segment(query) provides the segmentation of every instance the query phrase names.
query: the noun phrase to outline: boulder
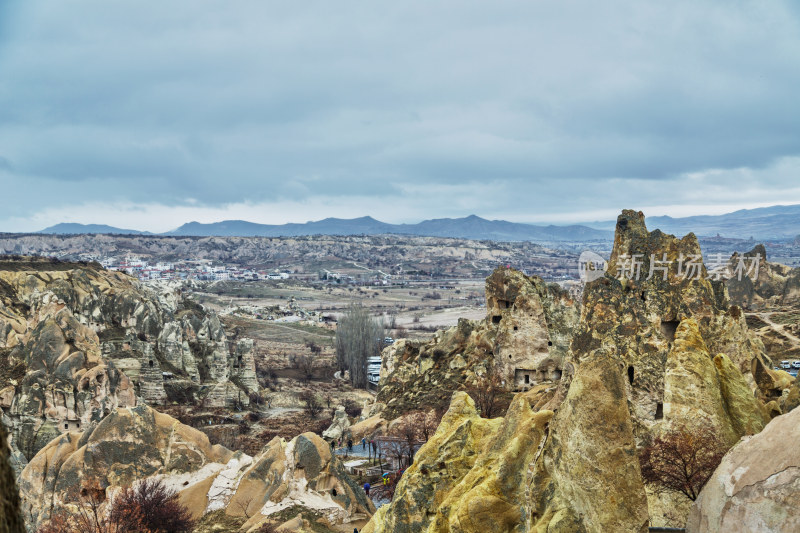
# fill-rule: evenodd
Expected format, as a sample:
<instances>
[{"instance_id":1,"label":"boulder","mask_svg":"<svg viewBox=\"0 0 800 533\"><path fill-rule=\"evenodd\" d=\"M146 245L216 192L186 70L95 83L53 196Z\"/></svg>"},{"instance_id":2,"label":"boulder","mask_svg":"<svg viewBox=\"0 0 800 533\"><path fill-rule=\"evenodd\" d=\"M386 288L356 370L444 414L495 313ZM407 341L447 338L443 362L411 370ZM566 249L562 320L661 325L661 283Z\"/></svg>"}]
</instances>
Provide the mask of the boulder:
<instances>
[{"instance_id":1,"label":"boulder","mask_svg":"<svg viewBox=\"0 0 800 533\"><path fill-rule=\"evenodd\" d=\"M800 491L800 449L796 444L800 438L800 410L795 410L787 414L776 417L759 434L745 438L728 452L692 507L686 527L688 533L705 533L739 531L758 532L800 531L800 508L796 498Z\"/></svg>"},{"instance_id":2,"label":"boulder","mask_svg":"<svg viewBox=\"0 0 800 533\"><path fill-rule=\"evenodd\" d=\"M322 437L327 440L337 441L340 439L344 440L349 437L350 423L348 415L346 414L344 406L338 406L334 414L334 416L330 426L323 432Z\"/></svg>"}]
</instances>

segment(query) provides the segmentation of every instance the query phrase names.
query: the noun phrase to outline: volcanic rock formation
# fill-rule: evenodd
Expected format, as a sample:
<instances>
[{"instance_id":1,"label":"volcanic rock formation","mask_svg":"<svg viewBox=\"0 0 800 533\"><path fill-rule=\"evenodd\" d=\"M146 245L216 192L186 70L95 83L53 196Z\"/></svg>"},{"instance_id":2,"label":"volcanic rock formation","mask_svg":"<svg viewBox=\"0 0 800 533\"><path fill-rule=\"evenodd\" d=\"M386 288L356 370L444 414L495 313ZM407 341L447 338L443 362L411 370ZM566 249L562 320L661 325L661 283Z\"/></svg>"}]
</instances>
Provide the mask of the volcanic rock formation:
<instances>
[{"instance_id":1,"label":"volcanic rock formation","mask_svg":"<svg viewBox=\"0 0 800 533\"><path fill-rule=\"evenodd\" d=\"M704 423L729 447L743 436L760 432L773 412L763 404L780 396L791 383L772 371L759 341L749 332L741 310L729 302L724 282L708 279L697 240L692 233L681 239L657 231L647 232L643 214L625 210L618 219L614 247L605 276L586 284L580 320L558 376L516 396L504 419L479 419L471 399L458 392L435 435L418 453L398 486L393 503L379 510L364 532L450 531L487 533L496 531L601 532L646 532L648 525L681 526L690 505L646 486L640 471L638 449L652 438L679 424ZM477 342L483 338L498 339L459 325L413 353L403 346L392 355L386 384L399 372L429 376L418 385L444 383L430 363L422 373L423 352L443 345L451 348L439 357L446 361L467 360L470 368L487 367L516 346ZM490 300L488 323L499 309L501 325L505 319L503 297ZM536 342L527 342L510 360L538 353ZM389 408L403 396L392 388L379 395ZM510 332L524 338L527 332L521 327ZM544 332L556 339L551 321ZM479 351L475 348L489 345L492 349Z\"/></svg>"},{"instance_id":2,"label":"volcanic rock formation","mask_svg":"<svg viewBox=\"0 0 800 533\"><path fill-rule=\"evenodd\" d=\"M567 293L554 284L547 284L537 277L530 277L512 269L499 267L486 280L486 299L487 317L482 321L459 320L458 326L436 333L430 342L400 340L384 350L378 402L386 407L385 418L390 419L412 410L447 404L452 392L488 373L494 373L510 391L522 391L546 382L550 383L559 381L573 331L578 321L578 309Z\"/></svg>"},{"instance_id":3,"label":"volcanic rock formation","mask_svg":"<svg viewBox=\"0 0 800 533\"><path fill-rule=\"evenodd\" d=\"M22 465L54 438L67 432L86 428L118 407L134 406L140 403L160 404L168 400L184 402L204 399L208 407L235 404L247 405L249 394L257 391L251 342L242 340L232 348L217 317L182 297L177 286L145 287L126 274L107 271L96 264L63 263L25 258L0 261L0 414L3 423L10 429L12 446Z\"/></svg>"},{"instance_id":4,"label":"volcanic rock formation","mask_svg":"<svg viewBox=\"0 0 800 533\"><path fill-rule=\"evenodd\" d=\"M318 436L307 432L288 442L276 437L255 457L210 444L206 435L144 405L133 408L119 408L83 433L71 432L53 440L32 459L19 478L24 512L34 527L49 519L54 511L76 503L76 488L90 480L105 490L105 498L112 498L117 489L143 479L155 476L162 478L168 487L178 491L182 501L196 517L222 509L231 516L249 516L248 528L266 520L270 514L295 506L305 507L325 516L330 524L340 524L350 520L368 518L375 509L357 484L349 478L337 458L331 454L329 445Z\"/></svg>"}]
</instances>

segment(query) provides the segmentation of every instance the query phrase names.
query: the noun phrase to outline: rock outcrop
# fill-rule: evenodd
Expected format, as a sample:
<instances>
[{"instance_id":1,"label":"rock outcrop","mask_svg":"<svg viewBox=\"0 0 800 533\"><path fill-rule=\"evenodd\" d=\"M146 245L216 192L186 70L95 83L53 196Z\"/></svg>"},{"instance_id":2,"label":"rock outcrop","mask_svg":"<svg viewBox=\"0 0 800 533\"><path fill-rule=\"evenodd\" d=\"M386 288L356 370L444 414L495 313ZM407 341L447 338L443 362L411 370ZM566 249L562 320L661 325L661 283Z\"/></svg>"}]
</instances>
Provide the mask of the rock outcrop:
<instances>
[{"instance_id":1,"label":"rock outcrop","mask_svg":"<svg viewBox=\"0 0 800 533\"><path fill-rule=\"evenodd\" d=\"M258 391L251 340L240 340L232 347L217 316L184 299L177 285L144 286L126 274L103 270L99 265L55 262L30 259L0 261L0 416L11 433L12 444L25 462L57 435L86 428L118 407L131 407L143 402L155 405L169 401L189 403L203 399L208 407L249 404L249 394Z\"/></svg>"},{"instance_id":2,"label":"rock outcrop","mask_svg":"<svg viewBox=\"0 0 800 533\"><path fill-rule=\"evenodd\" d=\"M21 474L19 481L25 517L30 517L32 527L49 518L53 510L78 499L74 490L87 480L95 481L110 494L113 488L131 484L136 480L162 473L187 473L209 467L214 464L227 464L234 454L223 447L211 445L206 435L142 404L133 408L118 408L98 423L93 424L83 432L68 432L54 439L33 457Z\"/></svg>"},{"instance_id":3,"label":"rock outcrop","mask_svg":"<svg viewBox=\"0 0 800 533\"><path fill-rule=\"evenodd\" d=\"M730 278L727 283L731 301L737 305L749 309L761 309L767 307L794 305L800 303L800 268L792 268L781 264L768 261L766 248L760 244L744 254L734 253L727 265ZM744 275L739 275L740 270Z\"/></svg>"},{"instance_id":4,"label":"rock outcrop","mask_svg":"<svg viewBox=\"0 0 800 533\"><path fill-rule=\"evenodd\" d=\"M10 448L7 441L7 436L4 428L0 425L0 533L24 533L25 529L20 513L19 496L15 479L15 474L9 462Z\"/></svg>"},{"instance_id":5,"label":"rock outcrop","mask_svg":"<svg viewBox=\"0 0 800 533\"><path fill-rule=\"evenodd\" d=\"M562 374L536 383L529 391L517 393L504 419L481 420L468 396L457 392L436 434L418 453L398 486L393 503L380 509L364 531L486 532L497 531L600 532L645 532L649 526L682 526L688 504L647 488L641 474L637 448L674 425L703 421L730 447L742 437L760 432L771 416L764 402L774 402L791 383L772 371L758 340L749 332L741 309L729 302L724 281L709 279L696 238L692 233L681 239L657 231L647 232L643 214L625 210L619 218L608 273L585 286L580 321L560 367ZM494 366L498 354L513 361L527 353L539 354L541 329L531 319L507 333L525 339L527 326L536 333L523 344L479 343L479 339L497 340L500 334L482 337L474 330L514 321L503 313L507 307L503 297L489 296L487 324L440 333L425 350L449 345L444 361L466 360L471 368ZM426 358L401 346L392 357L386 384L399 372L412 376ZM391 400L381 390L388 407L380 414L390 420ZM548 321L546 330L552 339L554 326ZM488 344L492 350L477 350Z\"/></svg>"},{"instance_id":6,"label":"rock outcrop","mask_svg":"<svg viewBox=\"0 0 800 533\"><path fill-rule=\"evenodd\" d=\"M350 427L350 423L349 418L345 410L344 406L338 406L334 414L334 416L330 426L322 433L323 439L337 441L340 439L346 439L349 433Z\"/></svg>"},{"instance_id":7,"label":"rock outcrop","mask_svg":"<svg viewBox=\"0 0 800 533\"><path fill-rule=\"evenodd\" d=\"M559 381L574 329L578 323L579 311L567 292L534 276L530 277L512 269L502 267L495 270L486 282L486 319L477 322L461 319L456 327L436 333L430 342L399 340L384 350L378 402L386 407L385 418L390 419L415 409L446 405L452 392L490 372L499 377L509 391L523 391L545 382Z\"/></svg>"},{"instance_id":8,"label":"rock outcrop","mask_svg":"<svg viewBox=\"0 0 800 533\"><path fill-rule=\"evenodd\" d=\"M223 509L229 516L250 516L248 528L264 521L274 513L295 506L308 508L324 516L330 524L340 524L349 520L369 518L374 508L358 485L348 477L341 463L331 454L329 445L318 436L308 433L298 436L288 443L276 437L255 457L210 444L207 435L143 405L132 408L119 408L83 433L71 432L53 440L30 461L19 479L24 511L34 527L49 519L54 510L76 503L78 489L89 479L105 490L106 498L111 498L117 489L150 477L160 477L170 489L177 490L182 501L196 517Z\"/></svg>"},{"instance_id":9,"label":"rock outcrop","mask_svg":"<svg viewBox=\"0 0 800 533\"><path fill-rule=\"evenodd\" d=\"M800 411L796 410L772 420L761 433L743 440L728 452L692 507L687 524L687 533L707 533L735 531L746 531L754 533L785 531L800 531L800 508L796 498L800 491L800 450L796 444L800 438Z\"/></svg>"}]
</instances>

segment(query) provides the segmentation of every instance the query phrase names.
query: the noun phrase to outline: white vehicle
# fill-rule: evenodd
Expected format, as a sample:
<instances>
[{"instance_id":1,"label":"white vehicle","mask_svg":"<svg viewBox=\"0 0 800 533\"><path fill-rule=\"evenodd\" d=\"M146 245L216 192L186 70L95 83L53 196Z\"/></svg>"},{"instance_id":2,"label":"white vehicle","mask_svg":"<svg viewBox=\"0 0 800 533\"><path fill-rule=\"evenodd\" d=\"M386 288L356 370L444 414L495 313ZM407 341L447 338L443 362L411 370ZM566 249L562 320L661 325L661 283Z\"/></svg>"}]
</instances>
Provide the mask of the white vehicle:
<instances>
[{"instance_id":1,"label":"white vehicle","mask_svg":"<svg viewBox=\"0 0 800 533\"><path fill-rule=\"evenodd\" d=\"M790 361L786 360L782 360L784 361L781 361L781 368L784 369L789 369L791 368L791 364Z\"/></svg>"},{"instance_id":2,"label":"white vehicle","mask_svg":"<svg viewBox=\"0 0 800 533\"><path fill-rule=\"evenodd\" d=\"M800 361L793 361L792 363L792 367L795 369L800 369Z\"/></svg>"}]
</instances>

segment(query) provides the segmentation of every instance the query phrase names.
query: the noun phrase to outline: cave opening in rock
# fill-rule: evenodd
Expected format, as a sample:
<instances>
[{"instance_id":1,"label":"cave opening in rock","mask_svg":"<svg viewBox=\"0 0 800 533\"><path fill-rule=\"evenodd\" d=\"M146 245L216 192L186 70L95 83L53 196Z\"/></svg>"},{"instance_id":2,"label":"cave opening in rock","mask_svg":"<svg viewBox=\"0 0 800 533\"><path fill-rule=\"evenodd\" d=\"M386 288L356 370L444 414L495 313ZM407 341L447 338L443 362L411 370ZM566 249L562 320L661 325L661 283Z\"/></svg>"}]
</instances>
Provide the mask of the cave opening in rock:
<instances>
[{"instance_id":1,"label":"cave opening in rock","mask_svg":"<svg viewBox=\"0 0 800 533\"><path fill-rule=\"evenodd\" d=\"M633 366L629 366L627 370L629 384L633 385L634 377L634 368Z\"/></svg>"},{"instance_id":2,"label":"cave opening in rock","mask_svg":"<svg viewBox=\"0 0 800 533\"><path fill-rule=\"evenodd\" d=\"M149 360L149 367L151 367L151 369L154 365L154 364L153 360Z\"/></svg>"},{"instance_id":3,"label":"cave opening in rock","mask_svg":"<svg viewBox=\"0 0 800 533\"><path fill-rule=\"evenodd\" d=\"M660 327L662 333L669 343L674 341L676 331L680 321L672 320L662 320Z\"/></svg>"},{"instance_id":4,"label":"cave opening in rock","mask_svg":"<svg viewBox=\"0 0 800 533\"><path fill-rule=\"evenodd\" d=\"M552 346L553 345L552 341L548 341L548 346Z\"/></svg>"},{"instance_id":5,"label":"cave opening in rock","mask_svg":"<svg viewBox=\"0 0 800 533\"><path fill-rule=\"evenodd\" d=\"M492 323L495 324L499 324L501 320L501 316L499 315L494 315L492 318Z\"/></svg>"},{"instance_id":6,"label":"cave opening in rock","mask_svg":"<svg viewBox=\"0 0 800 533\"><path fill-rule=\"evenodd\" d=\"M530 382L530 376L529 374L525 374L524 377L524 382L525 384L529 384Z\"/></svg>"},{"instance_id":7,"label":"cave opening in rock","mask_svg":"<svg viewBox=\"0 0 800 533\"><path fill-rule=\"evenodd\" d=\"M656 406L655 419L659 420L663 419L663 404L659 401Z\"/></svg>"}]
</instances>

